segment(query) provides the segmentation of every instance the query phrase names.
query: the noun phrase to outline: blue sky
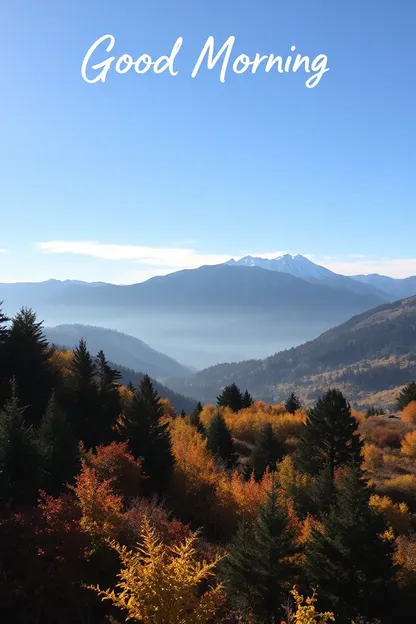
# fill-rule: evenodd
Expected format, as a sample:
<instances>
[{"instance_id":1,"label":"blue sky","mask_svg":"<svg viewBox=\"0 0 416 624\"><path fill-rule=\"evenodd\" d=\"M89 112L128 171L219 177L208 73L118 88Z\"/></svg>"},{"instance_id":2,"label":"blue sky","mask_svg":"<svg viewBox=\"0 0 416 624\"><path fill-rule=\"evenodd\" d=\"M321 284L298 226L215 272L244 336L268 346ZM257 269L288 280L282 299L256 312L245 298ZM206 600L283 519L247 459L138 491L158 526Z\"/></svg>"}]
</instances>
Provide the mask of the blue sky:
<instances>
[{"instance_id":1,"label":"blue sky","mask_svg":"<svg viewBox=\"0 0 416 624\"><path fill-rule=\"evenodd\" d=\"M0 7L1 62L0 137L0 250L0 281L42 280L51 277L134 283L153 275L248 254L275 255L284 251L306 254L329 267L346 273L379 272L397 276L416 274L416 257L413 234L416 224L415 40L416 4L413 0L309 0L209 1L69 0L3 0ZM242 53L288 55L293 44L302 55L327 54L329 70L314 89L305 88L305 73L228 74L224 85L219 81L219 69L201 69L194 80L190 74L208 36L214 36L218 49L231 34L236 37L232 58ZM175 39L183 36L183 45L175 61L178 76L109 72L106 83L88 84L81 77L81 62L94 41L108 32L116 37L114 55L169 54ZM96 61L107 57L103 50L96 52Z\"/></svg>"}]
</instances>

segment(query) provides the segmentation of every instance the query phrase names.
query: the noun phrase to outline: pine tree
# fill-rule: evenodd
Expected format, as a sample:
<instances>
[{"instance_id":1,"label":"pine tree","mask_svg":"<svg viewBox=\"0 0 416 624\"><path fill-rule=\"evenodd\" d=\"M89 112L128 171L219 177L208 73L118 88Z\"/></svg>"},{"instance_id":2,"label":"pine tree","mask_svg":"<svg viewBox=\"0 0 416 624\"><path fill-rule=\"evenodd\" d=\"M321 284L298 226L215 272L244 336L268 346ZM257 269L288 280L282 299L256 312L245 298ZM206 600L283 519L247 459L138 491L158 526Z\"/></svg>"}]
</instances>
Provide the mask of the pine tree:
<instances>
[{"instance_id":1,"label":"pine tree","mask_svg":"<svg viewBox=\"0 0 416 624\"><path fill-rule=\"evenodd\" d=\"M301 403L299 399L293 391L289 396L285 403L285 407L286 411L292 414L293 414L299 409L301 409Z\"/></svg>"},{"instance_id":2,"label":"pine tree","mask_svg":"<svg viewBox=\"0 0 416 624\"><path fill-rule=\"evenodd\" d=\"M167 424L162 422L163 411L158 394L154 389L151 379L145 374L135 394L131 405L125 417L123 432L124 437L129 443L130 449L136 459L142 458L143 473L148 477L145 483L149 494L154 493L161 494L166 488L171 476L174 460L171 447L171 442Z\"/></svg>"},{"instance_id":3,"label":"pine tree","mask_svg":"<svg viewBox=\"0 0 416 624\"><path fill-rule=\"evenodd\" d=\"M224 463L227 467L231 467L235 461L234 446L232 438L223 416L218 412L211 421L207 433L207 446L211 453Z\"/></svg>"},{"instance_id":4,"label":"pine tree","mask_svg":"<svg viewBox=\"0 0 416 624\"><path fill-rule=\"evenodd\" d=\"M198 432L205 437L206 433L205 427L204 426L201 420L200 415L202 411L202 404L198 401L197 405L193 411L190 416L190 424L194 427L195 427Z\"/></svg>"},{"instance_id":5,"label":"pine tree","mask_svg":"<svg viewBox=\"0 0 416 624\"><path fill-rule=\"evenodd\" d=\"M403 388L400 393L398 397L396 402L398 411L402 411L410 402L416 401L416 381L413 381Z\"/></svg>"},{"instance_id":6,"label":"pine tree","mask_svg":"<svg viewBox=\"0 0 416 624\"><path fill-rule=\"evenodd\" d=\"M0 301L0 345L2 345L6 342L8 335L9 331L7 325L10 320L3 312L2 307L3 303L4 302Z\"/></svg>"},{"instance_id":7,"label":"pine tree","mask_svg":"<svg viewBox=\"0 0 416 624\"><path fill-rule=\"evenodd\" d=\"M2 372L4 379L2 397L0 397L0 405L11 397L10 379L14 379L21 404L27 406L25 414L25 420L28 425L38 425L54 387L58 381L56 375L53 371L50 359L51 352L43 332L42 323L37 321L35 313L31 309L22 308L12 319L10 330L7 335L4 346L4 363Z\"/></svg>"},{"instance_id":8,"label":"pine tree","mask_svg":"<svg viewBox=\"0 0 416 624\"><path fill-rule=\"evenodd\" d=\"M322 398L318 400L314 408L310 410L300 438L297 454L297 461L299 466L303 471L312 474L317 474L328 466L333 481L335 469L349 462L356 462L360 464L362 443L358 434L358 424L356 420L351 414L350 406L339 390L331 389L326 392Z\"/></svg>"},{"instance_id":9,"label":"pine tree","mask_svg":"<svg viewBox=\"0 0 416 624\"><path fill-rule=\"evenodd\" d=\"M251 608L260 621L265 623L277 622L287 593L292 586L296 570L291 557L294 553L293 536L288 526L288 519L285 510L279 505L277 487L273 481L271 490L267 494L267 500L260 510L258 519L251 530L246 524L242 524L230 546L228 556L224 563L223 571L230 597L241 606Z\"/></svg>"},{"instance_id":10,"label":"pine tree","mask_svg":"<svg viewBox=\"0 0 416 624\"><path fill-rule=\"evenodd\" d=\"M224 388L221 394L217 398L217 407L229 407L232 411L237 412L243 407L243 396L241 392L235 383L232 383Z\"/></svg>"},{"instance_id":11,"label":"pine tree","mask_svg":"<svg viewBox=\"0 0 416 624\"><path fill-rule=\"evenodd\" d=\"M336 621L341 623L348 622L360 615L373 618L389 612L385 605L392 605L394 569L392 561L393 547L390 541L381 537L387 528L382 517L369 507L370 492L363 477L362 471L358 465L352 465L342 476L337 487L335 502L324 520L323 531L313 528L311 541L307 545L306 560L306 575L311 587L319 587L319 594L321 601L336 612Z\"/></svg>"},{"instance_id":12,"label":"pine tree","mask_svg":"<svg viewBox=\"0 0 416 624\"><path fill-rule=\"evenodd\" d=\"M281 444L275 435L272 428L271 424L265 424L262 428L259 436L252 453L249 462L252 471L254 471L255 480L260 481L267 469L275 470L276 464L281 458L283 454L283 449Z\"/></svg>"},{"instance_id":13,"label":"pine tree","mask_svg":"<svg viewBox=\"0 0 416 624\"><path fill-rule=\"evenodd\" d=\"M2 389L3 385L6 385L8 380L5 378L7 369L6 366L6 355L5 350L7 341L9 334L9 330L7 325L10 319L3 313L2 308L2 303L0 300L0 401L1 403L1 398L5 391L5 388Z\"/></svg>"},{"instance_id":14,"label":"pine tree","mask_svg":"<svg viewBox=\"0 0 416 624\"><path fill-rule=\"evenodd\" d=\"M49 402L38 431L38 446L42 473L41 478L41 486L47 493L57 496L62 490L64 485L72 480L79 466L79 459L78 444L71 430L68 420L57 404L53 395Z\"/></svg>"},{"instance_id":15,"label":"pine tree","mask_svg":"<svg viewBox=\"0 0 416 624\"><path fill-rule=\"evenodd\" d=\"M110 366L102 350L97 353L95 361L98 379L98 401L100 405L100 419L99 423L101 443L106 444L110 443L114 437L114 427L121 412L121 399L119 391L119 381L121 377L120 372Z\"/></svg>"},{"instance_id":16,"label":"pine tree","mask_svg":"<svg viewBox=\"0 0 416 624\"><path fill-rule=\"evenodd\" d=\"M77 440L82 441L87 449L95 446L103 442L100 419L101 419L100 403L98 393L98 386L96 382L96 376L97 372L96 365L92 357L87 348L85 341L81 339L78 345L74 350L71 362L71 375L69 381L69 386L65 402L68 408L68 416L71 428Z\"/></svg>"},{"instance_id":17,"label":"pine tree","mask_svg":"<svg viewBox=\"0 0 416 624\"><path fill-rule=\"evenodd\" d=\"M38 475L39 461L34 433L31 426L26 426L24 421L25 409L20 406L16 392L16 387L13 381L12 386L12 396L0 412L0 508L11 505L29 504L35 502L38 484Z\"/></svg>"},{"instance_id":18,"label":"pine tree","mask_svg":"<svg viewBox=\"0 0 416 624\"><path fill-rule=\"evenodd\" d=\"M244 393L242 401L242 408L247 408L251 407L253 403L253 399L247 389Z\"/></svg>"}]
</instances>

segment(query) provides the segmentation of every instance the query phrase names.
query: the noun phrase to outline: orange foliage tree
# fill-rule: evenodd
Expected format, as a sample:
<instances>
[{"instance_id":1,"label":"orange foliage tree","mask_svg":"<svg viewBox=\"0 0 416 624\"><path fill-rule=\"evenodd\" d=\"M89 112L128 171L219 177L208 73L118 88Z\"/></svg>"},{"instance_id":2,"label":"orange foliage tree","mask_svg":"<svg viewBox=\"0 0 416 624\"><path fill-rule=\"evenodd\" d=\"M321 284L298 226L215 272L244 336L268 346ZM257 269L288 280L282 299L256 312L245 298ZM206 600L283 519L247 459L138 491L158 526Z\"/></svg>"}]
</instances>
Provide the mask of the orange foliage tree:
<instances>
[{"instance_id":1,"label":"orange foliage tree","mask_svg":"<svg viewBox=\"0 0 416 624\"><path fill-rule=\"evenodd\" d=\"M402 413L402 421L406 424L410 426L412 426L416 425L416 401L411 401L404 409Z\"/></svg>"}]
</instances>

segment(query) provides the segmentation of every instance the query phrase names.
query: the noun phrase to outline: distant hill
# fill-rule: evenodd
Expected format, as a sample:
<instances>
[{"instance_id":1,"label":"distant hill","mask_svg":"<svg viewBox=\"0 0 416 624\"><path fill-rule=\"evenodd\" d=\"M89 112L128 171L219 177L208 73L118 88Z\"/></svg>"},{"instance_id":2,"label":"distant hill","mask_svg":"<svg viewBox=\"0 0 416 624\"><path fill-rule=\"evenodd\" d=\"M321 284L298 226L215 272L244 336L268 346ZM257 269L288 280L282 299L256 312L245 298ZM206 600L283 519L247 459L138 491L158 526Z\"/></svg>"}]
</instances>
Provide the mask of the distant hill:
<instances>
[{"instance_id":1,"label":"distant hill","mask_svg":"<svg viewBox=\"0 0 416 624\"><path fill-rule=\"evenodd\" d=\"M153 379L153 385L161 398L168 399L177 411L179 413L183 410L189 415L195 408L197 404L197 401L188 397L182 395L172 390L156 380ZM121 376L120 382L125 385L132 383L135 388L138 386L144 375L144 373L135 371L115 363L111 362L111 365L120 372Z\"/></svg>"},{"instance_id":2,"label":"distant hill","mask_svg":"<svg viewBox=\"0 0 416 624\"><path fill-rule=\"evenodd\" d=\"M394 300L406 298L416 295L416 276L412 276L407 278L399 279L376 274L372 274L368 275L359 275L353 276L353 279L367 285L370 285L385 293L390 299Z\"/></svg>"},{"instance_id":3,"label":"distant hill","mask_svg":"<svg viewBox=\"0 0 416 624\"><path fill-rule=\"evenodd\" d=\"M77 324L69 324L53 327L47 327L43 330L49 342L71 348L77 345L81 338L85 340L90 351L95 354L101 349L105 352L107 358L127 368L147 372L151 377L162 378L170 376L185 376L190 374L190 369L181 365L175 360L153 349L141 340L117 331L93 326Z\"/></svg>"},{"instance_id":4,"label":"distant hill","mask_svg":"<svg viewBox=\"0 0 416 624\"><path fill-rule=\"evenodd\" d=\"M385 392L407 383L416 377L416 296L382 306L354 317L345 323L324 333L316 339L294 348L281 352L262 360L251 360L235 363L217 365L201 371L184 382L180 380L168 380L168 385L198 399L212 401L223 386L233 381L243 388L248 388L256 398L268 401L281 401L293 390L297 391L306 403L312 402L328 385L336 385L345 391L349 398L359 404L368 404L375 400L385 404L391 403L394 393Z\"/></svg>"}]
</instances>

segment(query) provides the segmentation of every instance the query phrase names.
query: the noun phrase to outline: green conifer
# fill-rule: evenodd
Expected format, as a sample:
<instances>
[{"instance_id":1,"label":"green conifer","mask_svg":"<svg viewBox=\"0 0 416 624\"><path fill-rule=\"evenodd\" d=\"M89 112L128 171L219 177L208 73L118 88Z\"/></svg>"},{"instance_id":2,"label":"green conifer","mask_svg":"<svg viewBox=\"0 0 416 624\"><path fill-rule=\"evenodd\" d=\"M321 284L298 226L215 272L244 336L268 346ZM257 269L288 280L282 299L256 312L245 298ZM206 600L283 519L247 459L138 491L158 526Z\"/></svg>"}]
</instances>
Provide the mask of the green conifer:
<instances>
[{"instance_id":1,"label":"green conifer","mask_svg":"<svg viewBox=\"0 0 416 624\"><path fill-rule=\"evenodd\" d=\"M144 375L130 407L125 417L123 435L128 442L131 450L136 459L141 458L144 473L148 478L145 483L149 495L153 493L160 494L165 490L170 480L174 462L171 446L171 442L167 424L162 422L163 411L159 396L155 389L149 376Z\"/></svg>"},{"instance_id":2,"label":"green conifer","mask_svg":"<svg viewBox=\"0 0 416 624\"><path fill-rule=\"evenodd\" d=\"M275 470L276 464L281 458L283 454L283 449L281 444L273 431L271 424L267 424L262 427L249 461L251 469L254 473L255 479L259 482L267 469Z\"/></svg>"},{"instance_id":3,"label":"green conifer","mask_svg":"<svg viewBox=\"0 0 416 624\"><path fill-rule=\"evenodd\" d=\"M72 432L68 421L64 414L57 404L53 395L49 402L38 431L38 444L42 474L41 483L42 489L55 496L61 492L65 484L71 481L79 466L79 459L78 444Z\"/></svg>"},{"instance_id":4,"label":"green conifer","mask_svg":"<svg viewBox=\"0 0 416 624\"><path fill-rule=\"evenodd\" d=\"M207 433L207 446L211 453L224 463L227 467L231 467L235 462L234 446L231 434L222 415L218 411L211 421Z\"/></svg>"},{"instance_id":5,"label":"green conifer","mask_svg":"<svg viewBox=\"0 0 416 624\"><path fill-rule=\"evenodd\" d=\"M413 381L402 389L397 399L396 404L399 411L403 410L409 403L416 400L416 381Z\"/></svg>"},{"instance_id":6,"label":"green conifer","mask_svg":"<svg viewBox=\"0 0 416 624\"><path fill-rule=\"evenodd\" d=\"M217 398L217 407L229 407L232 411L237 412L243 407L243 396L240 390L235 383L226 386L221 393Z\"/></svg>"},{"instance_id":7,"label":"green conifer","mask_svg":"<svg viewBox=\"0 0 416 624\"><path fill-rule=\"evenodd\" d=\"M36 442L32 427L24 423L25 408L20 407L16 391L16 385L12 381L12 392L11 397L0 412L0 508L16 505L35 503L37 493L39 472L39 460Z\"/></svg>"},{"instance_id":8,"label":"green conifer","mask_svg":"<svg viewBox=\"0 0 416 624\"><path fill-rule=\"evenodd\" d=\"M336 468L351 462L360 463L362 443L358 434L358 424L356 420L351 414L350 406L339 390L331 389L326 392L323 397L318 400L314 408L310 409L301 435L297 452L297 463L302 470L311 474L317 474L328 467L333 481Z\"/></svg>"},{"instance_id":9,"label":"green conifer","mask_svg":"<svg viewBox=\"0 0 416 624\"><path fill-rule=\"evenodd\" d=\"M293 414L299 409L301 409L301 403L297 396L293 391L289 396L285 403L285 407L286 411L292 414Z\"/></svg>"},{"instance_id":10,"label":"green conifer","mask_svg":"<svg viewBox=\"0 0 416 624\"><path fill-rule=\"evenodd\" d=\"M253 399L247 389L244 393L242 400L242 408L247 408L251 407L253 403Z\"/></svg>"},{"instance_id":11,"label":"green conifer","mask_svg":"<svg viewBox=\"0 0 416 624\"><path fill-rule=\"evenodd\" d=\"M369 507L370 492L363 477L362 471L358 465L352 465L338 480L335 502L324 519L323 530L313 529L312 538L308 543L306 555L306 575L311 587L319 587L319 596L325 606L334 610L340 623L349 622L359 615L373 618L387 613L386 606L392 604L394 569L392 561L393 545L381 536L387 528L380 514Z\"/></svg>"},{"instance_id":12,"label":"green conifer","mask_svg":"<svg viewBox=\"0 0 416 624\"><path fill-rule=\"evenodd\" d=\"M197 405L193 411L190 416L190 424L194 427L195 427L198 432L205 437L206 433L205 427L204 426L201 420L200 415L202 411L202 404L198 401Z\"/></svg>"}]
</instances>

